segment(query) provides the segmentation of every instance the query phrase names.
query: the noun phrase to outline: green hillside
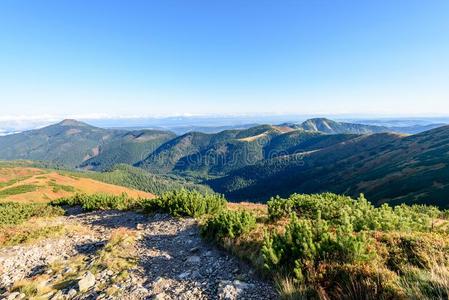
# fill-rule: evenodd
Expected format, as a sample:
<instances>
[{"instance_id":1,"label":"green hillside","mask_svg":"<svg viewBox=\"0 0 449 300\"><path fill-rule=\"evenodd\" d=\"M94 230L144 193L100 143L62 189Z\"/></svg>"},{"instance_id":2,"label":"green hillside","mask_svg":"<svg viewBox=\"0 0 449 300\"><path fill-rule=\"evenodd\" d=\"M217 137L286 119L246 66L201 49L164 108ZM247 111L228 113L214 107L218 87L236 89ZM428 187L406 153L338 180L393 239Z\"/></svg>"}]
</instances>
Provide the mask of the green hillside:
<instances>
[{"instance_id":1,"label":"green hillside","mask_svg":"<svg viewBox=\"0 0 449 300\"><path fill-rule=\"evenodd\" d=\"M0 159L5 159L7 160L20 159L50 161L56 163L64 164L73 167L90 158L98 154L100 146L120 133L117 131L111 131L94 127L84 123L73 120L65 120L60 123L39 129L11 135L0 137Z\"/></svg>"},{"instance_id":2,"label":"green hillside","mask_svg":"<svg viewBox=\"0 0 449 300\"><path fill-rule=\"evenodd\" d=\"M140 161L149 155L164 143L176 137L174 133L170 132L150 130L141 130L137 131L127 132L120 136L117 136L114 141L112 141L102 146L98 155L82 163L81 167L99 171L102 171L110 169L118 164L127 164L132 165Z\"/></svg>"},{"instance_id":3,"label":"green hillside","mask_svg":"<svg viewBox=\"0 0 449 300\"><path fill-rule=\"evenodd\" d=\"M159 175L150 173L141 169L124 164L120 164L113 167L112 169L105 172L75 172L65 171L69 174L76 177L84 177L120 186L128 187L142 191L148 192L153 194L160 195L166 192L182 189L191 190L195 190L204 193L213 191L208 186L204 185L198 184L190 180L172 175Z\"/></svg>"},{"instance_id":4,"label":"green hillside","mask_svg":"<svg viewBox=\"0 0 449 300\"><path fill-rule=\"evenodd\" d=\"M317 151L266 160L258 163L235 171L226 177L210 181L209 184L216 190L225 194L232 199L265 200L274 195L286 196L294 192L305 193L311 193L328 191L351 195L356 195L364 193L377 204L388 202L393 204L404 203L418 203L433 204L442 207L449 207L447 196L449 189L449 174L447 166L449 162L449 127L443 127L412 136L402 136L391 134L378 134L361 136Z\"/></svg>"},{"instance_id":5,"label":"green hillside","mask_svg":"<svg viewBox=\"0 0 449 300\"><path fill-rule=\"evenodd\" d=\"M173 138L174 134L163 131L142 131L132 132L121 130L114 130L99 128L74 120L65 120L57 124L38 129L0 137L0 159L7 160L33 160L46 161L55 164L59 164L74 168L83 164L95 169L106 169L117 163L132 163L140 160L143 155L147 154L168 139Z\"/></svg>"},{"instance_id":6,"label":"green hillside","mask_svg":"<svg viewBox=\"0 0 449 300\"><path fill-rule=\"evenodd\" d=\"M263 125L243 130L229 130L215 134L189 133L167 142L137 165L153 172L165 173L174 172L180 174L186 174L203 177L225 175L232 171L270 158L293 153L302 149L312 150L353 138L353 135L337 135L333 136L320 133L268 125Z\"/></svg>"}]
</instances>

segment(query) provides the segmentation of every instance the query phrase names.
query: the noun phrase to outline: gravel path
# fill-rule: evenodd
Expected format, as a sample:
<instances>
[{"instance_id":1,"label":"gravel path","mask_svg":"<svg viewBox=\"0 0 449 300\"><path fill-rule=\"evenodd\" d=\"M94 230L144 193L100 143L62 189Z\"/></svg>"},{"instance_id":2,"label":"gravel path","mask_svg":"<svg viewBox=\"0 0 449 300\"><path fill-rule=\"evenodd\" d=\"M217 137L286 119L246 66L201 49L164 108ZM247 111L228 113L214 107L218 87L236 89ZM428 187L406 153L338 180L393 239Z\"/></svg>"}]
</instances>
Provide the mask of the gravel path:
<instances>
[{"instance_id":1,"label":"gravel path","mask_svg":"<svg viewBox=\"0 0 449 300\"><path fill-rule=\"evenodd\" d=\"M130 212L103 211L87 213L71 210L69 216L60 218L59 222L82 224L87 230L82 234L74 233L57 239L40 242L31 246L19 246L0 249L0 289L5 290L18 280L36 275L45 270L45 266L56 260L63 261L80 253L88 256L93 254L104 245L113 229L123 227L136 230L141 238L137 241L138 263L137 267L129 270L130 275L128 279L115 286L121 293L118 299L276 299L276 294L270 283L260 280L248 266L200 239L198 227L193 219L176 219L166 215L159 214L148 216ZM73 289L62 291L55 295L51 295L50 299L111 299L112 297L98 291L98 286L107 281L109 274L103 272L96 275L94 280L95 284L88 292L82 293ZM6 293L2 296L7 299L22 299L23 295Z\"/></svg>"}]
</instances>

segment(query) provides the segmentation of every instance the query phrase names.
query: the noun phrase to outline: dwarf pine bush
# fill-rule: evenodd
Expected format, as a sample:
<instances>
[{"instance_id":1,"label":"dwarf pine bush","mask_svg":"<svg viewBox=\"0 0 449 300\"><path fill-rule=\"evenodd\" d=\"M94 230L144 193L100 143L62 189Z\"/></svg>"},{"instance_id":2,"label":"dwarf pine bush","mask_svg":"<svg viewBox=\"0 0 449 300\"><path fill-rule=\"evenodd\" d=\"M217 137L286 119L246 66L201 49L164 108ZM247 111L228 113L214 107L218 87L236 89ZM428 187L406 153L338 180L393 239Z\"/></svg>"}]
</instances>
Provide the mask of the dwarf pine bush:
<instances>
[{"instance_id":1,"label":"dwarf pine bush","mask_svg":"<svg viewBox=\"0 0 449 300\"><path fill-rule=\"evenodd\" d=\"M65 211L60 208L50 206L46 204L36 203L30 203L30 204L14 202L6 202L4 203L0 203L0 226L5 225L16 225L24 222L28 220L33 217L43 217L56 216L63 215Z\"/></svg>"},{"instance_id":2,"label":"dwarf pine bush","mask_svg":"<svg viewBox=\"0 0 449 300\"><path fill-rule=\"evenodd\" d=\"M204 237L210 240L219 240L226 237L233 238L237 237L250 231L255 227L256 223L256 217L252 214L248 212L244 211L233 211L225 210L220 212L212 218L208 220L202 228L201 232Z\"/></svg>"},{"instance_id":3,"label":"dwarf pine bush","mask_svg":"<svg viewBox=\"0 0 449 300\"><path fill-rule=\"evenodd\" d=\"M157 211L169 213L174 216L178 217L182 216L197 217L207 214L215 214L224 208L227 202L222 195L214 194L205 194L195 191L190 191L183 189L180 190L164 193L160 198L145 201L145 210L149 212L153 212Z\"/></svg>"},{"instance_id":4,"label":"dwarf pine bush","mask_svg":"<svg viewBox=\"0 0 449 300\"><path fill-rule=\"evenodd\" d=\"M433 222L435 218L441 217L445 214L434 207L430 206L416 205L411 206L403 205L392 207L385 203L379 207L375 207L362 195L357 199L329 193L311 195L293 194L287 199L283 199L279 197L273 198L268 202L269 219L276 220L288 216L293 213L301 218L312 219L316 219L319 213L323 219L334 225L344 225L341 223L348 215L354 231L373 230L390 231L394 230L411 231L434 231Z\"/></svg>"},{"instance_id":5,"label":"dwarf pine bush","mask_svg":"<svg viewBox=\"0 0 449 300\"><path fill-rule=\"evenodd\" d=\"M125 194L122 194L118 196L114 195L102 194L80 194L78 193L74 195L69 197L61 198L52 202L52 205L56 205L59 206L63 205L74 206L81 206L85 211L102 210L114 209L117 210L129 210L139 208L142 206L142 199L137 199L129 197Z\"/></svg>"},{"instance_id":6,"label":"dwarf pine bush","mask_svg":"<svg viewBox=\"0 0 449 300\"><path fill-rule=\"evenodd\" d=\"M266 233L262 249L262 253L265 268L293 275L298 282L303 282L313 280L318 266L321 262L356 263L364 261L369 258L371 254L368 248L368 243L367 239L363 233L354 233L352 225L349 220L348 216L344 216L344 220L341 220L341 225L330 226L328 222L322 219L319 211L316 220L306 219L300 219L293 213L290 220L283 234L275 233Z\"/></svg>"}]
</instances>

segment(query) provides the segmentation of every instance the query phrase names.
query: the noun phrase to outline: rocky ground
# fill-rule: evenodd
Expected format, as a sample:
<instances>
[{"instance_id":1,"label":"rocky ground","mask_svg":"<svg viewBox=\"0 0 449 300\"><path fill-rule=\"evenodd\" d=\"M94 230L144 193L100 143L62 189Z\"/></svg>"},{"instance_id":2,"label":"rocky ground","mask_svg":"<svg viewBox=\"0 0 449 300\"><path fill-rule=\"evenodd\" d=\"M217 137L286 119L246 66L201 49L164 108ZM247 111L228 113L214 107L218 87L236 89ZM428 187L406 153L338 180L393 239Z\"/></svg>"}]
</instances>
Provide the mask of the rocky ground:
<instances>
[{"instance_id":1,"label":"rocky ground","mask_svg":"<svg viewBox=\"0 0 449 300\"><path fill-rule=\"evenodd\" d=\"M11 247L0 249L0 299L26 299L25 294L18 292L9 292L15 282L47 273L46 281L38 284L50 285L62 275L48 268L53 262L68 262L79 254L85 257L86 264L93 263L95 253L105 245L113 230L117 228L130 228L139 236L135 246L137 253L137 264L128 271L129 275L122 281L113 280L117 275L109 270L98 272L85 272L76 279L76 284L71 284L49 292L45 297L51 299L237 299L276 299L276 294L271 284L258 278L250 268L233 257L204 242L200 237L198 228L193 219L176 219L166 215L157 215L148 216L130 212L103 211L99 212L83 213L73 209L67 217L61 217L58 221L67 224L80 224L85 230L77 231L61 237L39 242L32 245ZM112 283L108 290L114 289L115 293L105 293L106 287ZM64 267L60 273L71 272L70 267Z\"/></svg>"}]
</instances>

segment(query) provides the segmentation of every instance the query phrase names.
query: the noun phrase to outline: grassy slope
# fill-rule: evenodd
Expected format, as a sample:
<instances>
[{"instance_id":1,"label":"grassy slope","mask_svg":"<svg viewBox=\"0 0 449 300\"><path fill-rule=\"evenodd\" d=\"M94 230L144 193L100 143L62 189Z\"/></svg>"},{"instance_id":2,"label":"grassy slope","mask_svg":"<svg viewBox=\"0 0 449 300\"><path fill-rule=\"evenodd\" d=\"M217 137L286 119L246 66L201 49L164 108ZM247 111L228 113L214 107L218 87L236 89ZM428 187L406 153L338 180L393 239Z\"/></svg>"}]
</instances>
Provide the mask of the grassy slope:
<instances>
[{"instance_id":1,"label":"grassy slope","mask_svg":"<svg viewBox=\"0 0 449 300\"><path fill-rule=\"evenodd\" d=\"M47 202L62 197L71 195L77 192L90 194L99 193L118 195L125 193L132 197L154 198L153 194L129 188L114 185L98 181L88 178L79 178L61 174L55 171L35 168L19 167L0 167L0 201L5 202L9 201L26 202Z\"/></svg>"}]
</instances>

